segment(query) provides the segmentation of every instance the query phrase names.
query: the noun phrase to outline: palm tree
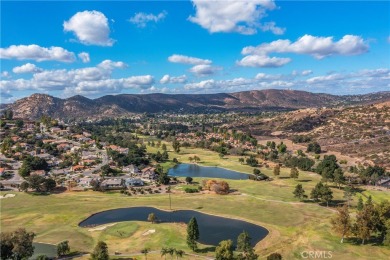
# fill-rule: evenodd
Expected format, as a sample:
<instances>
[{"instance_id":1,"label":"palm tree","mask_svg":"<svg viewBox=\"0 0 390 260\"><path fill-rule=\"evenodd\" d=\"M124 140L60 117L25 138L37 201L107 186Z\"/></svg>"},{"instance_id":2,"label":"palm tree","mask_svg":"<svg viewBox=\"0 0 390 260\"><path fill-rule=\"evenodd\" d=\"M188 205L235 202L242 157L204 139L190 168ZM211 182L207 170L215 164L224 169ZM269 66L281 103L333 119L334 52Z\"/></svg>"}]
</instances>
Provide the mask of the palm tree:
<instances>
[{"instance_id":1,"label":"palm tree","mask_svg":"<svg viewBox=\"0 0 390 260\"><path fill-rule=\"evenodd\" d=\"M164 256L164 259L166 259L166 255L168 254L168 248L164 247L161 249L161 256Z\"/></svg>"},{"instance_id":2,"label":"palm tree","mask_svg":"<svg viewBox=\"0 0 390 260\"><path fill-rule=\"evenodd\" d=\"M141 253L145 255L145 260L147 260L147 255L150 251L150 249L149 248L145 248L141 250Z\"/></svg>"},{"instance_id":3,"label":"palm tree","mask_svg":"<svg viewBox=\"0 0 390 260\"><path fill-rule=\"evenodd\" d=\"M185 252L182 250L176 250L175 248L175 251L176 259L180 258L178 257L182 258Z\"/></svg>"},{"instance_id":4,"label":"palm tree","mask_svg":"<svg viewBox=\"0 0 390 260\"><path fill-rule=\"evenodd\" d=\"M173 248L168 248L168 252L171 257L171 259L172 259L175 252L175 249Z\"/></svg>"}]
</instances>

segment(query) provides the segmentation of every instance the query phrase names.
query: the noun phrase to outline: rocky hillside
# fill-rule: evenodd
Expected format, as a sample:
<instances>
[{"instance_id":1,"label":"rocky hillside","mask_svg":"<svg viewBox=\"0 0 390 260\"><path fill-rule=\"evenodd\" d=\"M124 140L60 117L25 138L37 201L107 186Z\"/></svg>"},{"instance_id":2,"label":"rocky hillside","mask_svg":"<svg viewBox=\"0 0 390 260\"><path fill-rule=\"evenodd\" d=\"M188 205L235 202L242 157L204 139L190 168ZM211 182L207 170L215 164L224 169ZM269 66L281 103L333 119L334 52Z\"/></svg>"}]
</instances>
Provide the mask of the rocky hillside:
<instances>
[{"instance_id":1,"label":"rocky hillside","mask_svg":"<svg viewBox=\"0 0 390 260\"><path fill-rule=\"evenodd\" d=\"M147 112L151 113L164 112L211 112L234 111L294 110L298 109L313 107L330 107L342 105L374 103L387 101L390 100L390 92L386 92L376 93L358 96L338 96L326 94L317 94L308 92L291 90L261 90L257 91L250 91L231 93L207 94L180 94L176 95L168 94L151 94L137 95L133 94L111 95L104 96L96 99L91 99L81 96L76 96L66 99L62 99L42 94L34 94L29 97L21 99L7 107L13 110L16 117L27 118L38 118L43 115L49 115L55 118L82 118L105 117L113 117L126 115L132 113L142 113Z\"/></svg>"}]
</instances>

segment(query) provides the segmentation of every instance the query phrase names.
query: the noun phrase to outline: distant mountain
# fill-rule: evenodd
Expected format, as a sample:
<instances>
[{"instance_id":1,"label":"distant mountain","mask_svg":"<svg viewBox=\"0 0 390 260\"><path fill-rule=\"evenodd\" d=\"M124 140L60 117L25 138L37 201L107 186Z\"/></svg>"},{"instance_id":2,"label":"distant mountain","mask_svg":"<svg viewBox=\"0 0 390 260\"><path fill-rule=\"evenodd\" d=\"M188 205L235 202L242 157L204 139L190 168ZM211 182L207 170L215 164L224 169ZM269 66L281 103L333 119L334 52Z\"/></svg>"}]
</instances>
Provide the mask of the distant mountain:
<instances>
[{"instance_id":1,"label":"distant mountain","mask_svg":"<svg viewBox=\"0 0 390 260\"><path fill-rule=\"evenodd\" d=\"M265 111L292 110L313 107L330 107L344 105L374 103L390 101L390 92L381 92L363 95L335 96L337 95L310 93L310 92L291 90L271 90L261 90L230 93L206 94L132 94L110 95L105 96L95 99L91 99L78 95L66 99L62 99L43 94L34 94L30 96L19 100L7 106L8 108L13 110L15 117L35 119L43 115L49 115L55 118L83 118L114 117L128 115L134 113L181 112L211 112L234 111Z\"/></svg>"}]
</instances>

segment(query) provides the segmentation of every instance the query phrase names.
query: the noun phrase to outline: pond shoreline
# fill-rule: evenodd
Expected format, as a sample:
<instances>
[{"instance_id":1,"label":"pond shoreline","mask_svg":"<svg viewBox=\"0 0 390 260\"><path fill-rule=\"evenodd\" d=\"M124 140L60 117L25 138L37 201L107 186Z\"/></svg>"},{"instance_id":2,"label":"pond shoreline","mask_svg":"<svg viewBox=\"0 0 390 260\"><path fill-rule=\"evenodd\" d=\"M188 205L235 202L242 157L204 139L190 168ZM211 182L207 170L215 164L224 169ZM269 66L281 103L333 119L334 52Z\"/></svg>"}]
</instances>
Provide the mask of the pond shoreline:
<instances>
[{"instance_id":1,"label":"pond shoreline","mask_svg":"<svg viewBox=\"0 0 390 260\"><path fill-rule=\"evenodd\" d=\"M147 218L139 219L130 219L117 221L110 216L107 222L103 221L103 223L88 225L83 225L83 223L100 214L108 213L110 211L124 211L128 210L143 211L149 210L148 212L153 210L168 213L177 213L177 215L169 216L169 218L176 218L176 220L169 219L169 221L163 220L163 223L186 223L189 221L177 221L178 217L184 219L193 212L197 213L195 217L209 220L216 223L216 227L213 227L220 238L222 232L226 231L230 228L233 234L237 233L237 235L245 230L252 234L254 245L256 245L268 237L271 232L268 228L264 227L263 224L254 223L243 218L240 218L223 215L208 213L203 212L199 210L179 209L171 210L161 209L157 207L143 206L137 206L135 207L131 207L110 209L94 213L80 222L79 222L78 226L82 228L89 228L107 224L110 223L117 223L127 221L140 221L147 222ZM210 232L211 228L206 225L210 225L209 221L200 221L200 223L198 218L198 224L201 230L203 228ZM211 233L201 240L210 242L212 240L215 242L215 238L209 238L215 236L215 233ZM231 238L231 234L227 232L227 237ZM206 244L218 244L216 243L205 243ZM228 223L229 219L232 223ZM239 233L236 232L239 228ZM234 240L237 238L235 235ZM219 220L223 218L223 221ZM104 216L101 217L104 219Z\"/></svg>"}]
</instances>

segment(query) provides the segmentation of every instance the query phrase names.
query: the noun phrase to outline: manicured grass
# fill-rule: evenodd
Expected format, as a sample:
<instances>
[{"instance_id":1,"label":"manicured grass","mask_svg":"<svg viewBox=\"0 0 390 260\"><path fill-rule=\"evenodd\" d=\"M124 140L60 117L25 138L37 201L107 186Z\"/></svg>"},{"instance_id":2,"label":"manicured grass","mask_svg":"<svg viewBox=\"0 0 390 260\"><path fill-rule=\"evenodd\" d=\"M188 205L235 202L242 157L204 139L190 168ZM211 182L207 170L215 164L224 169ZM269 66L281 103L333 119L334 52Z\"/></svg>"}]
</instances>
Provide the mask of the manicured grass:
<instances>
[{"instance_id":1,"label":"manicured grass","mask_svg":"<svg viewBox=\"0 0 390 260\"><path fill-rule=\"evenodd\" d=\"M297 183L302 183L307 195L320 179L319 175L302 171L298 180L289 179L289 169L282 168L280 177L270 182L263 181L259 182L247 180L227 180L231 188L238 191L238 195L188 194L178 192L188 186L184 184L174 189L179 193L171 193L173 209L185 209L198 210L206 213L241 219L263 226L271 233L255 247L257 253L263 258L273 252L280 252L287 259L299 259L302 251L332 251L333 259L381 259L390 254L390 249L384 247L371 245L359 246L346 242L340 245L339 238L331 230L329 219L335 214L333 209L320 206L314 203L301 203L293 197L292 192ZM90 231L86 228L78 228L78 223L93 213L114 208L138 206L152 206L164 209L169 209L168 194L159 194L139 196L125 196L118 193L102 193L90 191L86 192L69 192L46 196L39 196L18 192L16 197L1 200L1 221L2 231L10 231L22 226L37 233L36 241L55 243L68 239L73 250L84 251L91 251L98 240L105 240L108 244L111 253L117 251L128 254L138 253L147 246L153 251L158 251L163 247L173 247L190 252L185 243L185 225L177 224L153 224L145 222L122 222L101 231ZM237 156L229 156L225 159L221 160L216 153L199 149L182 148L180 154L170 153L170 158L176 157L182 162L188 162L188 156L198 155L201 159L201 164L225 167L229 169L248 173L252 173L253 167L239 164ZM367 191L375 201L390 198L389 192ZM343 191L332 187L336 201L343 199ZM162 259L159 253L148 254L148 259ZM261 168L262 172L272 177L272 169ZM155 233L144 236L143 234L150 229L156 229ZM195 182L201 183L201 178L194 178ZM202 254L213 256L212 252ZM192 256L187 259L196 259ZM353 203L356 203L356 195Z\"/></svg>"}]
</instances>

